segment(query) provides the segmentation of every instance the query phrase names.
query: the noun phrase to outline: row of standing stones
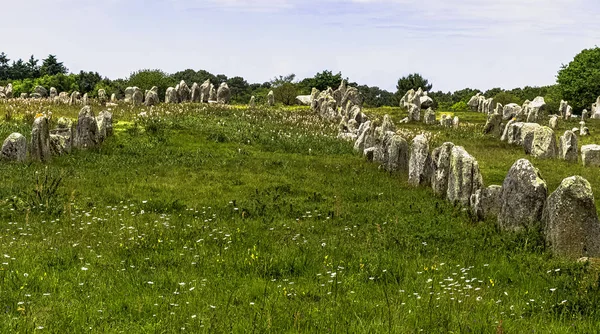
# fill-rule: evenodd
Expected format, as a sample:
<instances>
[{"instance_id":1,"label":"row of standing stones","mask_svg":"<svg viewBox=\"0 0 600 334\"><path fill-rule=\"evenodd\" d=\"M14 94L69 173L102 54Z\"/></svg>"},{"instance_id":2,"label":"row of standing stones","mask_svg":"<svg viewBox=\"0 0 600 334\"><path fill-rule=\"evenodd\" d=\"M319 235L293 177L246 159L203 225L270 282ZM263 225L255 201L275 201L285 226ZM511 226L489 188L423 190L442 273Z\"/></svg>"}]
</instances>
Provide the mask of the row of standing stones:
<instances>
[{"instance_id":1,"label":"row of standing stones","mask_svg":"<svg viewBox=\"0 0 600 334\"><path fill-rule=\"evenodd\" d=\"M81 149L86 149L100 146L108 136L113 135L112 113L105 110L100 112L98 116L95 116L90 106L84 106L79 113L76 127L71 119L62 117L57 120L57 128L50 130L50 123L51 115L37 114L33 124L29 149L29 156L32 161L49 162L53 155L62 155L70 153L73 147ZM28 147L26 137L19 133L11 133L4 141L0 153L0 160L23 162L27 160Z\"/></svg>"},{"instance_id":2,"label":"row of standing stones","mask_svg":"<svg viewBox=\"0 0 600 334\"><path fill-rule=\"evenodd\" d=\"M428 138L424 135L415 136L410 143L396 131L396 127L389 116L385 115L380 125L372 122L363 114L358 92L343 83L335 92L330 88L322 93L314 88L311 97L311 106L313 110L329 120L336 121L341 118L338 138L354 142L354 149L389 172L407 172L409 185L431 187L435 195L445 198L452 203L468 208L476 220L495 219L500 230L513 232L540 227L549 248L556 255L574 259L600 256L600 221L597 214L594 197L590 183L579 175L565 178L559 187L549 196L547 186L537 169L526 159L517 160L509 171L502 185L492 185L485 187L476 159L462 147L448 142L430 151ZM409 111L409 121L418 121L421 108L428 107L429 124L435 123L435 114L431 109L426 94L420 90L407 92L403 100ZM577 149L573 150L573 136L566 133L560 155L577 158ZM457 125L459 121L450 118L440 121L442 126ZM527 143L531 140L530 135L525 135ZM533 142L543 141L535 136Z\"/></svg>"},{"instance_id":3,"label":"row of standing stones","mask_svg":"<svg viewBox=\"0 0 600 334\"><path fill-rule=\"evenodd\" d=\"M186 102L228 104L231 98L231 92L227 83L222 83L217 90L214 85L207 80L201 85L195 83L190 87L182 80L179 84L174 87L167 88L165 94L165 103L182 103ZM75 91L70 94L66 92L57 93L55 88L51 87L49 91L45 88L41 86L37 86L31 95L25 93L21 94L20 98L44 99L48 98L53 102L74 105L89 105L90 100L87 93L82 96L79 92ZM154 106L160 103L158 91L158 87L155 86L143 93L138 87L126 87L125 93L124 102L136 105ZM98 91L98 101L102 104L118 102L116 94L111 94L110 100L104 88ZM13 98L13 89L11 83L6 87L0 86L0 99ZM272 107L275 103L274 94L271 90L267 96L267 104ZM249 102L251 107L255 106L255 98L253 95ZM303 102L302 97L298 97L300 102Z\"/></svg>"}]
</instances>

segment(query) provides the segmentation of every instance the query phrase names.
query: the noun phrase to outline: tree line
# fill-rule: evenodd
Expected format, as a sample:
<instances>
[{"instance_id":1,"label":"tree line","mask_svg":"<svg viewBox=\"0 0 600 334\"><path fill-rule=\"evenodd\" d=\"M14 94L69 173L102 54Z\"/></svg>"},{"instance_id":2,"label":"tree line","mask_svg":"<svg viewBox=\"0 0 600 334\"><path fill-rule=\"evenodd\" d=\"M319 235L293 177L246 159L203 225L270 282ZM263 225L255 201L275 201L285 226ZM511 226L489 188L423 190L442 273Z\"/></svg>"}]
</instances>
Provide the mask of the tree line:
<instances>
[{"instance_id":1,"label":"tree line","mask_svg":"<svg viewBox=\"0 0 600 334\"><path fill-rule=\"evenodd\" d=\"M313 87L322 91L331 86L334 90L346 79L348 86L356 87L359 91L366 107L398 106L401 98L408 90L421 88L427 91L434 101L434 107L445 110L462 111L467 110L467 103L474 94L481 93L488 98L493 97L495 102L504 104L515 103L520 105L526 100L532 100L538 96L544 96L550 110L557 110L561 99L567 99L577 113L591 106L600 94L600 47L582 50L571 63L561 66L558 72L556 85L509 89L495 88L485 91L471 88L467 88L452 92L433 91L433 84L416 72L398 79L395 93L375 86L360 85L343 77L341 71L335 74L327 69L312 76L298 81L295 74L282 75L263 83L250 83L241 76L229 77L223 74L213 74L207 71L188 69L171 74L166 73L158 69L144 69L131 73L128 78L112 80L95 72L81 71L77 74L69 73L68 68L53 55L49 55L41 62L32 55L27 62L20 59L11 61L4 52L0 53L0 85L13 84L13 92L17 97L21 93L31 93L36 86L54 87L59 91L71 92L76 90L83 94L87 93L92 97L96 96L99 89L104 89L109 95L114 93L119 97L124 96L125 89L130 86L136 86L143 90L156 86L159 88L159 97L163 99L167 87L173 87L183 79L189 86L194 82L201 84L207 80L217 87L223 82L227 83L231 91L231 99L233 103L247 103L251 96L255 96L258 103L264 102L269 91L273 90L277 101L286 105L294 104L297 95L309 95Z\"/></svg>"}]
</instances>

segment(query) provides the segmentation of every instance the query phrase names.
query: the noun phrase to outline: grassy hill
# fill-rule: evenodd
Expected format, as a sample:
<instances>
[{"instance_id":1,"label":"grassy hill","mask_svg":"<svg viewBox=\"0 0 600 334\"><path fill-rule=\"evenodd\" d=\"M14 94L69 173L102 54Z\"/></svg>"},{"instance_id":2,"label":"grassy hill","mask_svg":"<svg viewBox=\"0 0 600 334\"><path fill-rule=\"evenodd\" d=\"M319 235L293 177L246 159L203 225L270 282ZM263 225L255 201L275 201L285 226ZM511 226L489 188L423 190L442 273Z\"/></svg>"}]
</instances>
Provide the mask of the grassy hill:
<instances>
[{"instance_id":1,"label":"grassy hill","mask_svg":"<svg viewBox=\"0 0 600 334\"><path fill-rule=\"evenodd\" d=\"M586 264L574 263L551 257L538 233L500 234L492 221L473 224L468 212L434 196L429 189L408 187L406 174L388 174L354 153L351 144L336 140L337 125L325 123L305 108L247 109L243 107L221 108L192 105L161 105L151 110L121 106L114 108L115 132L99 149L74 152L45 165L0 163L0 310L0 332L163 332L217 333L222 332L429 332L594 332L600 319L597 307L600 297L597 271ZM463 146L479 161L486 185L501 183L512 163L525 154L519 149L480 134L484 119L482 114L464 113L461 129L448 130L420 125L401 126L406 133L434 132L431 149L447 140ZM18 131L30 137L32 114L45 111L75 119L79 108L40 103L0 102L0 115L11 114L0 122L0 139ZM600 179L596 170L555 160L541 161L532 158L553 191L564 177L582 174L599 192ZM405 117L400 110L389 108L367 111L374 116L389 113L397 120ZM590 124L594 136L581 141L600 140Z\"/></svg>"}]
</instances>

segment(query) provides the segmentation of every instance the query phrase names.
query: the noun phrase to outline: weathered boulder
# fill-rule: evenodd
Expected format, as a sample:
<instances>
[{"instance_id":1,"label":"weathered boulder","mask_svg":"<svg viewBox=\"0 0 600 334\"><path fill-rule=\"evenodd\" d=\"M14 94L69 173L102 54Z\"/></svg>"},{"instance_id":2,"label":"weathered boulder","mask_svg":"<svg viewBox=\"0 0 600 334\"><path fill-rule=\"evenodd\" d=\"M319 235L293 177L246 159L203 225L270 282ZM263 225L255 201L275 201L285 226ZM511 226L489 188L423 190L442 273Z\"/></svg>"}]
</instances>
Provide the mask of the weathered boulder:
<instances>
[{"instance_id":1,"label":"weathered boulder","mask_svg":"<svg viewBox=\"0 0 600 334\"><path fill-rule=\"evenodd\" d=\"M432 169L431 156L429 150L429 143L427 138L423 135L418 135L413 139L410 150L409 171L409 176L408 183L413 186L425 185L426 186L430 184L431 180Z\"/></svg>"},{"instance_id":2,"label":"weathered boulder","mask_svg":"<svg viewBox=\"0 0 600 334\"><path fill-rule=\"evenodd\" d=\"M493 185L486 188L478 189L471 197L471 207L473 218L478 221L482 221L488 219L497 219L501 209L502 204L501 201L502 187L497 185Z\"/></svg>"},{"instance_id":3,"label":"weathered boulder","mask_svg":"<svg viewBox=\"0 0 600 334\"><path fill-rule=\"evenodd\" d=\"M70 96L69 105L76 105L80 103L81 94L77 91L73 91Z\"/></svg>"},{"instance_id":4,"label":"weathered boulder","mask_svg":"<svg viewBox=\"0 0 600 334\"><path fill-rule=\"evenodd\" d=\"M274 106L275 102L274 93L272 90L268 92L267 99L267 105L270 106Z\"/></svg>"},{"instance_id":5,"label":"weathered boulder","mask_svg":"<svg viewBox=\"0 0 600 334\"><path fill-rule=\"evenodd\" d=\"M388 147L388 163L386 169L391 172L395 172L399 171L404 172L408 171L409 159L409 147L408 143L405 139L398 135L395 135L391 137L390 143Z\"/></svg>"},{"instance_id":6,"label":"weathered boulder","mask_svg":"<svg viewBox=\"0 0 600 334\"><path fill-rule=\"evenodd\" d=\"M181 80L181 81L178 86L177 93L178 98L179 102L189 102L191 99L191 91L189 87L184 80Z\"/></svg>"},{"instance_id":7,"label":"weathered boulder","mask_svg":"<svg viewBox=\"0 0 600 334\"><path fill-rule=\"evenodd\" d=\"M98 92L98 99L101 104L106 104L104 103L108 102L108 96L105 90L103 89L99 89Z\"/></svg>"},{"instance_id":8,"label":"weathered boulder","mask_svg":"<svg viewBox=\"0 0 600 334\"><path fill-rule=\"evenodd\" d=\"M13 98L13 87L11 83L9 83L5 88L4 93L7 99Z\"/></svg>"},{"instance_id":9,"label":"weathered boulder","mask_svg":"<svg viewBox=\"0 0 600 334\"><path fill-rule=\"evenodd\" d=\"M524 108L527 116L527 122L543 122L547 118L546 104L544 98L538 96L532 101L528 104L526 108Z\"/></svg>"},{"instance_id":10,"label":"weathered boulder","mask_svg":"<svg viewBox=\"0 0 600 334\"><path fill-rule=\"evenodd\" d=\"M543 228L546 244L554 254L573 259L578 259L582 257L600 257L600 222L598 218L591 185L587 180L580 176L572 176L563 180L560 185L549 197L544 208L542 219Z\"/></svg>"},{"instance_id":11,"label":"weathered boulder","mask_svg":"<svg viewBox=\"0 0 600 334\"><path fill-rule=\"evenodd\" d=\"M423 109L431 108L434 104L434 102L432 98L426 95L420 97L420 108Z\"/></svg>"},{"instance_id":12,"label":"weathered boulder","mask_svg":"<svg viewBox=\"0 0 600 334\"><path fill-rule=\"evenodd\" d=\"M594 167L600 167L600 145L593 144L589 145L585 145L581 147L581 155L583 166L585 167L589 166Z\"/></svg>"},{"instance_id":13,"label":"weathered boulder","mask_svg":"<svg viewBox=\"0 0 600 334\"><path fill-rule=\"evenodd\" d=\"M83 96L81 102L82 100L82 105L86 106L90 104L88 93L85 93Z\"/></svg>"},{"instance_id":14,"label":"weathered boulder","mask_svg":"<svg viewBox=\"0 0 600 334\"><path fill-rule=\"evenodd\" d=\"M558 116L554 115L550 117L549 123L549 127L552 129L556 129L556 128L558 125Z\"/></svg>"},{"instance_id":15,"label":"weathered boulder","mask_svg":"<svg viewBox=\"0 0 600 334\"><path fill-rule=\"evenodd\" d=\"M512 118L516 117L521 114L522 109L520 105L513 103L512 103L505 105L503 108L502 117L504 121L509 120Z\"/></svg>"},{"instance_id":16,"label":"weathered boulder","mask_svg":"<svg viewBox=\"0 0 600 334\"><path fill-rule=\"evenodd\" d=\"M309 106L311 105L311 95L301 95L296 97L296 103L300 105Z\"/></svg>"},{"instance_id":17,"label":"weathered boulder","mask_svg":"<svg viewBox=\"0 0 600 334\"><path fill-rule=\"evenodd\" d=\"M211 88L211 83L209 79L208 79L200 86L201 102L203 103L207 103L209 100Z\"/></svg>"},{"instance_id":18,"label":"weathered boulder","mask_svg":"<svg viewBox=\"0 0 600 334\"><path fill-rule=\"evenodd\" d=\"M27 152L27 142L26 137L19 133L11 133L4 141L0 153L0 160L22 162L26 160Z\"/></svg>"},{"instance_id":19,"label":"weathered boulder","mask_svg":"<svg viewBox=\"0 0 600 334\"><path fill-rule=\"evenodd\" d=\"M84 106L80 111L78 117L78 121L76 129L76 146L83 149L96 147L100 142L98 136L98 126L97 121L94 114L92 110L89 106Z\"/></svg>"},{"instance_id":20,"label":"weathered boulder","mask_svg":"<svg viewBox=\"0 0 600 334\"><path fill-rule=\"evenodd\" d=\"M355 106L361 107L362 103L360 97L359 90L355 87L348 87L345 93L342 98L341 104L342 112L343 115L347 115L351 109Z\"/></svg>"},{"instance_id":21,"label":"weathered boulder","mask_svg":"<svg viewBox=\"0 0 600 334\"><path fill-rule=\"evenodd\" d=\"M134 87L127 87L125 90L124 95L125 93L124 102L126 103L130 103L132 102L132 98L133 94L135 91Z\"/></svg>"},{"instance_id":22,"label":"weathered boulder","mask_svg":"<svg viewBox=\"0 0 600 334\"><path fill-rule=\"evenodd\" d=\"M471 197L475 192L483 187L483 181L477 161L462 147L458 146L453 146L450 159L450 171L448 179L448 183L447 198L451 203L460 204L464 206L469 206Z\"/></svg>"},{"instance_id":23,"label":"weathered boulder","mask_svg":"<svg viewBox=\"0 0 600 334\"><path fill-rule=\"evenodd\" d=\"M409 104L408 105L408 115L409 121L414 122L419 122L420 120L420 114L421 110L420 106L416 104L411 103Z\"/></svg>"},{"instance_id":24,"label":"weathered boulder","mask_svg":"<svg viewBox=\"0 0 600 334\"><path fill-rule=\"evenodd\" d=\"M111 94L110 102L113 103L117 103L118 101L117 97L115 93Z\"/></svg>"},{"instance_id":25,"label":"weathered boulder","mask_svg":"<svg viewBox=\"0 0 600 334\"><path fill-rule=\"evenodd\" d=\"M72 149L73 143L73 122L69 119L64 117L58 118L57 129L50 130L50 141L51 151L52 155L61 155L70 153Z\"/></svg>"},{"instance_id":26,"label":"weathered boulder","mask_svg":"<svg viewBox=\"0 0 600 334\"><path fill-rule=\"evenodd\" d=\"M194 103L197 103L202 102L201 99L202 98L201 94L201 90L200 86L196 83L194 82L190 90L190 101Z\"/></svg>"},{"instance_id":27,"label":"weathered boulder","mask_svg":"<svg viewBox=\"0 0 600 334\"><path fill-rule=\"evenodd\" d=\"M581 119L583 121L587 121L585 120L589 119L589 111L586 109L585 108L582 112Z\"/></svg>"},{"instance_id":28,"label":"weathered boulder","mask_svg":"<svg viewBox=\"0 0 600 334\"><path fill-rule=\"evenodd\" d=\"M559 107L558 114L559 116L564 118L565 119L566 119L568 104L568 102L563 100L561 100Z\"/></svg>"},{"instance_id":29,"label":"weathered boulder","mask_svg":"<svg viewBox=\"0 0 600 334\"><path fill-rule=\"evenodd\" d=\"M152 106L156 105L160 103L158 92L158 87L154 86L153 85L152 89L147 91L146 94L144 101L144 105L148 106Z\"/></svg>"},{"instance_id":30,"label":"weathered boulder","mask_svg":"<svg viewBox=\"0 0 600 334\"><path fill-rule=\"evenodd\" d=\"M443 127L449 128L453 126L453 120L451 116L444 114L443 113L440 119L440 125Z\"/></svg>"},{"instance_id":31,"label":"weathered boulder","mask_svg":"<svg viewBox=\"0 0 600 334\"><path fill-rule=\"evenodd\" d=\"M484 127L483 133L486 134L490 134L497 137L501 137L502 135L503 128L502 127L502 116L503 115L494 113L495 114L490 115L487 117L487 121Z\"/></svg>"},{"instance_id":32,"label":"weathered boulder","mask_svg":"<svg viewBox=\"0 0 600 334\"><path fill-rule=\"evenodd\" d=\"M432 176L431 183L433 191L436 195L446 197L448 189L448 180L450 172L450 160L454 144L450 142L446 142L439 147L434 149L432 153Z\"/></svg>"},{"instance_id":33,"label":"weathered boulder","mask_svg":"<svg viewBox=\"0 0 600 334\"><path fill-rule=\"evenodd\" d=\"M170 104L177 103L178 101L177 93L173 87L168 87L165 94L165 103Z\"/></svg>"},{"instance_id":34,"label":"weathered boulder","mask_svg":"<svg viewBox=\"0 0 600 334\"><path fill-rule=\"evenodd\" d=\"M502 206L498 218L498 226L503 230L514 231L518 231L532 226L541 219L542 212L547 196L547 188L546 183L541 177L538 170L526 159L519 159L510 169L503 183L501 199Z\"/></svg>"},{"instance_id":35,"label":"weathered boulder","mask_svg":"<svg viewBox=\"0 0 600 334\"><path fill-rule=\"evenodd\" d=\"M541 128L541 125L536 123L522 123L522 126L519 128L520 136L516 144L523 146L526 154L531 154L532 150L533 141L535 132L537 129Z\"/></svg>"},{"instance_id":36,"label":"weathered boulder","mask_svg":"<svg viewBox=\"0 0 600 334\"><path fill-rule=\"evenodd\" d=\"M425 112L423 119L424 123L427 125L432 125L436 124L436 114L434 110L430 108L428 108Z\"/></svg>"},{"instance_id":37,"label":"weathered boulder","mask_svg":"<svg viewBox=\"0 0 600 334\"><path fill-rule=\"evenodd\" d=\"M138 87L134 87L134 91L131 97L131 102L134 106L138 106L143 104L143 102L144 96L142 92Z\"/></svg>"},{"instance_id":38,"label":"weathered boulder","mask_svg":"<svg viewBox=\"0 0 600 334\"><path fill-rule=\"evenodd\" d=\"M49 93L49 98L53 100L58 94L58 93L55 87L51 87Z\"/></svg>"},{"instance_id":39,"label":"weathered boulder","mask_svg":"<svg viewBox=\"0 0 600 334\"><path fill-rule=\"evenodd\" d=\"M255 97L256 96L251 96L251 98L249 102L249 106L250 108L254 108L256 106Z\"/></svg>"},{"instance_id":40,"label":"weathered boulder","mask_svg":"<svg viewBox=\"0 0 600 334\"><path fill-rule=\"evenodd\" d=\"M212 101L216 103L217 101L217 91L214 85L212 84L210 85L209 102Z\"/></svg>"},{"instance_id":41,"label":"weathered boulder","mask_svg":"<svg viewBox=\"0 0 600 334\"><path fill-rule=\"evenodd\" d=\"M48 91L43 86L39 86L39 85L34 88L34 93L39 94L40 99L41 98L45 98L48 97Z\"/></svg>"},{"instance_id":42,"label":"weathered boulder","mask_svg":"<svg viewBox=\"0 0 600 334\"><path fill-rule=\"evenodd\" d=\"M355 143L354 150L362 153L366 149L371 147L375 145L374 131L373 127L370 121L366 121L368 122L361 124L359 129L358 138Z\"/></svg>"},{"instance_id":43,"label":"weathered boulder","mask_svg":"<svg viewBox=\"0 0 600 334\"><path fill-rule=\"evenodd\" d=\"M31 147L31 158L36 161L46 162L51 160L50 141L49 123L49 119L45 116L40 116L35 119L32 130Z\"/></svg>"},{"instance_id":44,"label":"weathered boulder","mask_svg":"<svg viewBox=\"0 0 600 334\"><path fill-rule=\"evenodd\" d=\"M228 104L230 100L230 90L227 84L228 83L222 82L217 92L217 103L222 104Z\"/></svg>"},{"instance_id":45,"label":"weathered boulder","mask_svg":"<svg viewBox=\"0 0 600 334\"><path fill-rule=\"evenodd\" d=\"M27 93L21 93L20 96L21 99L25 99L29 98L29 94Z\"/></svg>"},{"instance_id":46,"label":"weathered boulder","mask_svg":"<svg viewBox=\"0 0 600 334\"><path fill-rule=\"evenodd\" d=\"M578 162L578 141L576 136L574 132L568 130L559 138L558 153L559 159L565 160L571 162Z\"/></svg>"},{"instance_id":47,"label":"weathered boulder","mask_svg":"<svg viewBox=\"0 0 600 334\"><path fill-rule=\"evenodd\" d=\"M473 111L477 111L479 106L479 99L481 95L481 93L477 93L475 96L471 97L471 98L467 104L469 108Z\"/></svg>"},{"instance_id":48,"label":"weathered boulder","mask_svg":"<svg viewBox=\"0 0 600 334\"><path fill-rule=\"evenodd\" d=\"M531 155L537 158L543 159L556 158L558 151L555 135L553 130L548 127L539 127L534 130L531 151Z\"/></svg>"},{"instance_id":49,"label":"weathered boulder","mask_svg":"<svg viewBox=\"0 0 600 334\"><path fill-rule=\"evenodd\" d=\"M103 142L105 139L113 134L112 113L106 110L102 110L96 118L96 122L98 127L98 135L97 137L99 142Z\"/></svg>"}]
</instances>

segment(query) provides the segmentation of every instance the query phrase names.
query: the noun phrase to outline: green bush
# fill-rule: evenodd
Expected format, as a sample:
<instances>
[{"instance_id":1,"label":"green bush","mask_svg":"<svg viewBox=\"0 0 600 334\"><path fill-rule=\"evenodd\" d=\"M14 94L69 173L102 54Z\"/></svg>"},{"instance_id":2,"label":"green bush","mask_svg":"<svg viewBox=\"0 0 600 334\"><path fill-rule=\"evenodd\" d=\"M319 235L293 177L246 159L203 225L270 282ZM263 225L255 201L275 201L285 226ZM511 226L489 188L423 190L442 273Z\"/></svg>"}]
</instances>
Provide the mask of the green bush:
<instances>
[{"instance_id":1,"label":"green bush","mask_svg":"<svg viewBox=\"0 0 600 334\"><path fill-rule=\"evenodd\" d=\"M563 65L559 71L557 76L557 80L560 96L569 102L575 111L581 111L586 108L590 108L600 94L600 48L596 47L592 49L586 49L582 51L567 65Z\"/></svg>"},{"instance_id":2,"label":"green bush","mask_svg":"<svg viewBox=\"0 0 600 334\"><path fill-rule=\"evenodd\" d=\"M468 105L463 100L452 105L450 109L454 112L468 111Z\"/></svg>"}]
</instances>

